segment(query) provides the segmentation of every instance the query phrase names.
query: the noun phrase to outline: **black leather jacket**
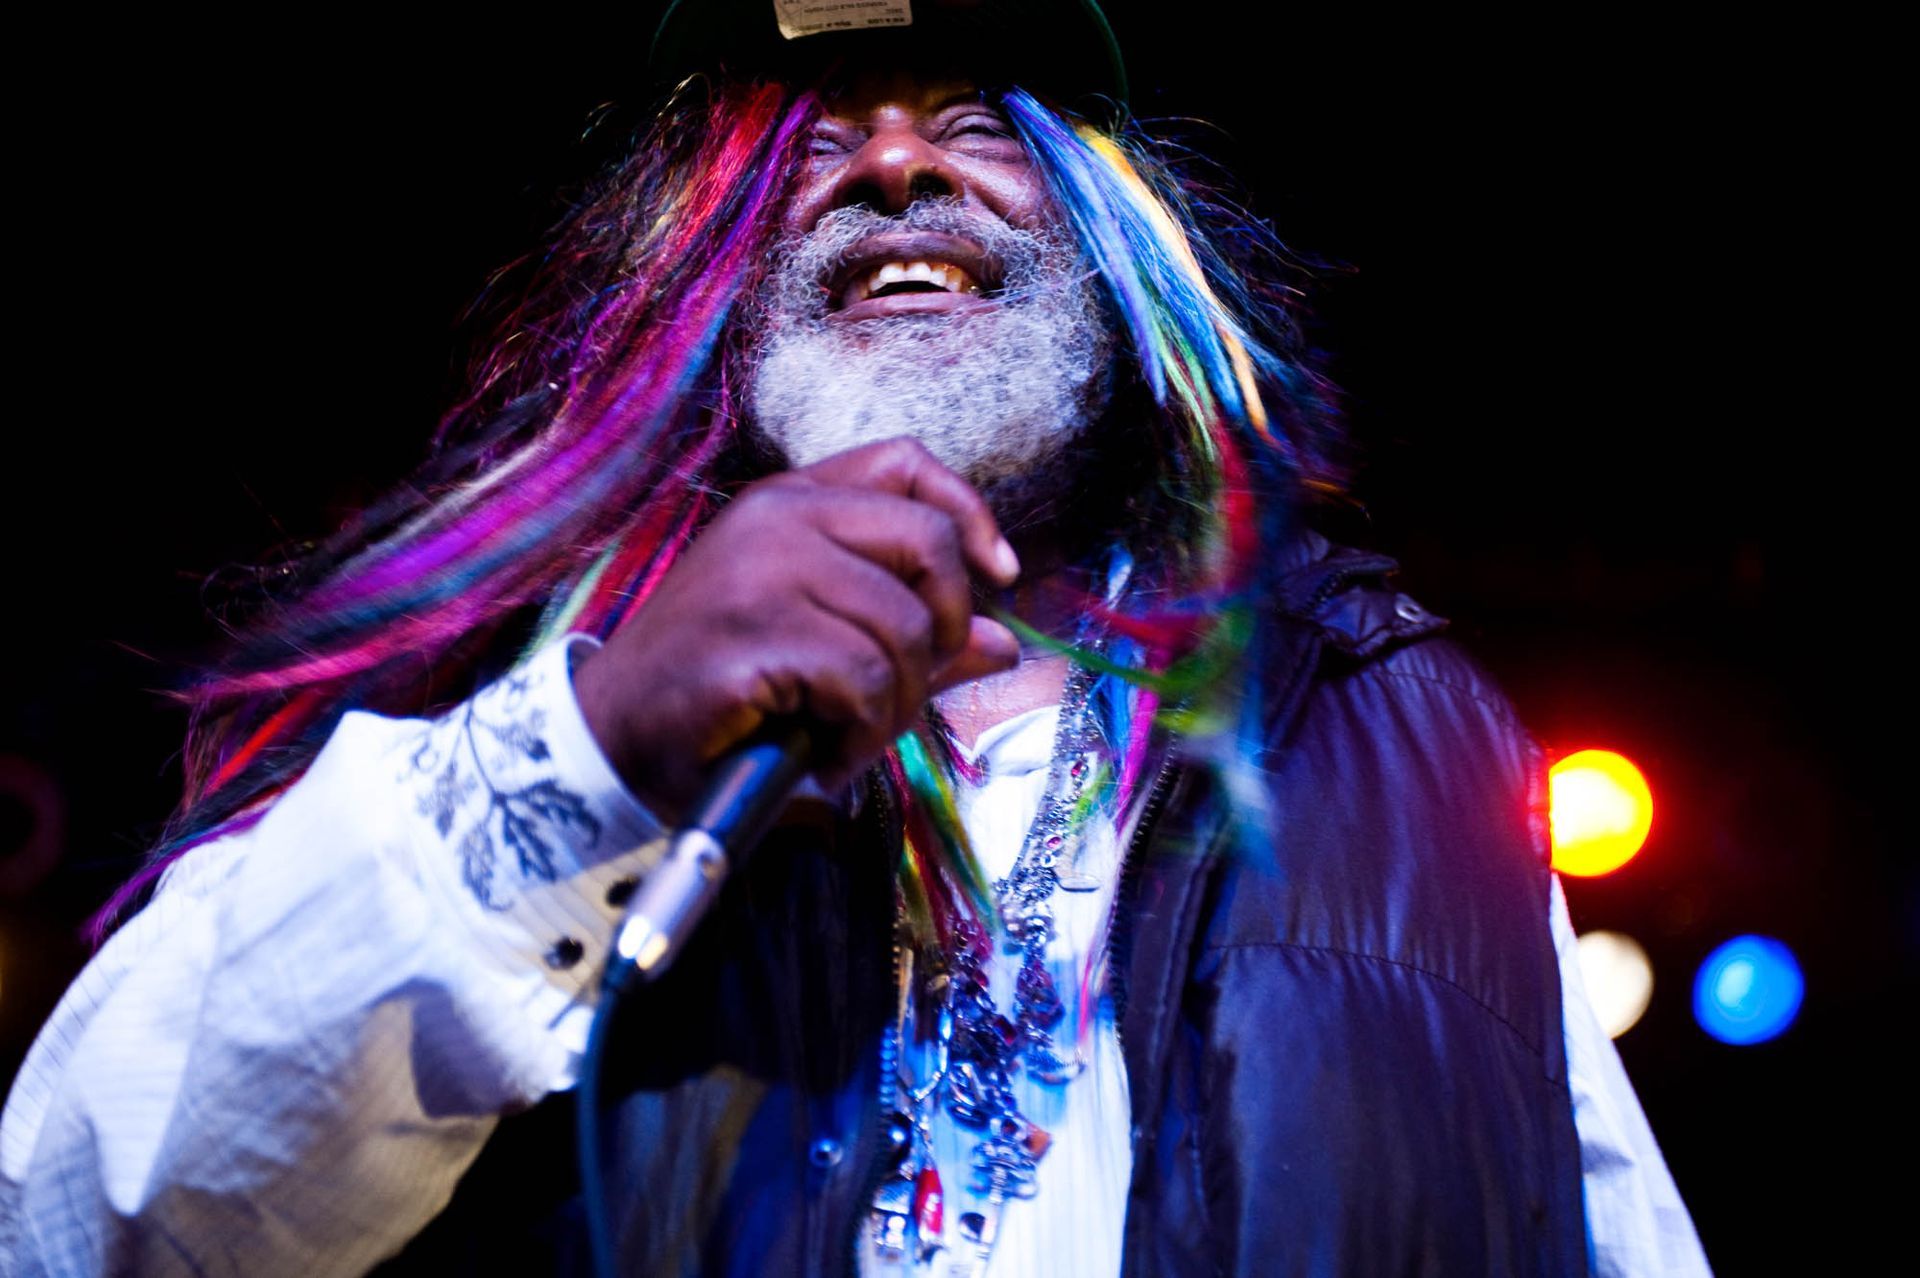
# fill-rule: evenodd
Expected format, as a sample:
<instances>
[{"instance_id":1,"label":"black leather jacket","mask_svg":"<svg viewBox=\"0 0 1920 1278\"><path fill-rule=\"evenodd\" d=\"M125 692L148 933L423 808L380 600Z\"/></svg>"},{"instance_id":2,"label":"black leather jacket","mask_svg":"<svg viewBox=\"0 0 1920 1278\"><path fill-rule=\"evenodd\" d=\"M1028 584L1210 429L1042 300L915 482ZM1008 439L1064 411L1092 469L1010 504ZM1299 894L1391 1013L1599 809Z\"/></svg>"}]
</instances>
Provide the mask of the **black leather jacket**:
<instances>
[{"instance_id":1,"label":"black leather jacket","mask_svg":"<svg viewBox=\"0 0 1920 1278\"><path fill-rule=\"evenodd\" d=\"M1392 561L1308 538L1296 543L1274 607L1264 709L1274 829L1272 861L1225 852L1225 821L1202 771L1168 766L1157 820L1130 853L1114 961L1134 1119L1134 1167L1125 1234L1126 1275L1568 1275L1587 1271L1578 1156L1563 1055L1558 973L1549 927L1544 777L1538 753L1489 679L1435 631L1443 624L1388 584ZM630 1274L845 1275L883 1152L877 1043L891 1006L892 879L873 842L892 836L872 810L834 829L784 830L735 880L675 970L618 1027L611 1073L615 1173L610 1188ZM444 1213L381 1273L586 1272L572 1169L569 1097L504 1122Z\"/></svg>"}]
</instances>

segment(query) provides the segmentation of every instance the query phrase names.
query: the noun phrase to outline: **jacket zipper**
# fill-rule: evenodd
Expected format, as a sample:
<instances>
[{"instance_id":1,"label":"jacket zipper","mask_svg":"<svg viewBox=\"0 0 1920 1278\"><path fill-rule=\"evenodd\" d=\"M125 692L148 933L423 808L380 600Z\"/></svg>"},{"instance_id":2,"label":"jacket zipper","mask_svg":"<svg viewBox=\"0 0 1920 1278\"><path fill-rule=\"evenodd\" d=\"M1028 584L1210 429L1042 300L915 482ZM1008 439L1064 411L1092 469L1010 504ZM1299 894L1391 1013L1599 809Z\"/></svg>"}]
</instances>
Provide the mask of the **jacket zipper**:
<instances>
[{"instance_id":1,"label":"jacket zipper","mask_svg":"<svg viewBox=\"0 0 1920 1278\"><path fill-rule=\"evenodd\" d=\"M1378 573L1378 567L1349 566L1331 571L1320 581L1304 603L1291 611L1300 617L1310 619L1327 600L1353 580Z\"/></svg>"},{"instance_id":2,"label":"jacket zipper","mask_svg":"<svg viewBox=\"0 0 1920 1278\"><path fill-rule=\"evenodd\" d=\"M1178 741L1172 738L1168 743L1134 833L1122 855L1118 869L1119 877L1108 920L1105 960L1108 966L1108 986L1113 998L1116 1042L1125 1058L1124 1024L1127 994L1127 964L1114 962L1120 926L1132 928L1130 905L1137 890L1141 850L1157 824L1160 812L1177 771ZM1132 940L1129 930L1127 937L1129 954Z\"/></svg>"}]
</instances>

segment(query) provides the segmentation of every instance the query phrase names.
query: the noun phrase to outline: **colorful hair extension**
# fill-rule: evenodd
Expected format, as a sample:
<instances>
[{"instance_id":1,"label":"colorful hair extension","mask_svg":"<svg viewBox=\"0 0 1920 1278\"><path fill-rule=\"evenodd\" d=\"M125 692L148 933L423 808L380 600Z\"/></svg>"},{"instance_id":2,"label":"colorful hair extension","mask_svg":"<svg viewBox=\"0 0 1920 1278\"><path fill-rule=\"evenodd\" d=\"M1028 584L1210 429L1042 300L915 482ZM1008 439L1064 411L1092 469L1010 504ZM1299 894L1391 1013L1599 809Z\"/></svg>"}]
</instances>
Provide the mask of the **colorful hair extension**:
<instances>
[{"instance_id":1,"label":"colorful hair extension","mask_svg":"<svg viewBox=\"0 0 1920 1278\"><path fill-rule=\"evenodd\" d=\"M191 689L187 799L152 861L95 920L101 935L179 853L251 819L305 768L347 708L416 714L455 699L504 660L569 630L608 635L643 601L711 513L715 467L734 441L735 416L722 356L736 305L764 259L816 100L778 85L719 85L708 102L671 108L597 198L583 205L532 269L525 299L474 374L474 392L442 422L439 454L421 477L336 538L322 557L318 583L241 634L225 663ZM1164 557L1141 569L1131 548L1116 546L1075 636L1029 636L1074 650L1101 672L1091 695L1112 757L1095 802L1112 817L1134 804L1155 720L1192 732L1244 803L1261 793L1251 779L1250 708L1236 694L1259 640L1252 602L1293 487L1314 473L1313 442L1334 418L1325 385L1298 359L1258 337L1281 329L1251 280L1201 232L1190 192L1140 142L1088 129L1013 89L1004 105L1104 287L1134 351L1160 446L1158 492L1166 505ZM940 750L904 740L883 771L908 820L902 887L933 916L983 912L986 896L940 778ZM529 608L540 614L530 633L517 627Z\"/></svg>"},{"instance_id":2,"label":"colorful hair extension","mask_svg":"<svg viewBox=\"0 0 1920 1278\"><path fill-rule=\"evenodd\" d=\"M222 666L189 690L188 799L151 863L95 918L95 936L103 934L173 858L303 771L343 711L356 705L417 712L471 684L510 618L530 605L554 608L556 624L609 632L657 581L706 510L710 465L732 428L733 413L715 373L728 321L774 234L795 148L818 105L777 85L718 88L708 110L671 115L603 200L584 209L545 265L554 283L533 295L536 303L569 297L567 276L592 269L614 273L569 315L523 314L479 376L484 389L510 388L558 403L523 439L485 441L476 452L488 464L422 501L398 526L345 557L310 591L243 634ZM558 352L534 352L541 329L572 335ZM559 372L545 388L515 384Z\"/></svg>"},{"instance_id":3,"label":"colorful hair extension","mask_svg":"<svg viewBox=\"0 0 1920 1278\"><path fill-rule=\"evenodd\" d=\"M1259 313L1242 278L1201 235L1180 185L1139 146L1062 117L1022 90L1008 91L1003 104L1086 256L1101 276L1113 311L1128 335L1157 416L1164 473L1176 478L1189 522L1177 537L1170 579L1136 583L1131 558L1117 547L1105 592L1080 601L1081 633L1072 638L1043 634L1009 613L1001 616L1024 640L1065 651L1100 675L1092 691L1094 716L1111 757L1087 799L1088 813L1116 823L1132 809L1155 723L1181 731L1187 754L1210 764L1226 793L1242 849L1270 861L1265 791L1258 769L1260 710L1257 698L1243 696L1259 659L1256 615L1264 553L1285 532L1286 495L1307 476L1302 450L1268 410L1266 386L1282 402L1281 422L1322 420L1330 413L1322 382L1252 336ZM967 855L964 841L943 837L934 848L913 849L923 861L931 850L954 878L978 875L952 860ZM1082 982L1080 1029L1084 1032L1096 973L1092 956ZM916 799L928 807L946 802L942 792L915 786Z\"/></svg>"},{"instance_id":4,"label":"colorful hair extension","mask_svg":"<svg viewBox=\"0 0 1920 1278\"><path fill-rule=\"evenodd\" d=\"M1138 143L1073 124L1018 89L1006 94L1005 107L1108 290L1113 309L1127 332L1157 411L1165 449L1173 457L1197 521L1184 580L1155 583L1173 603L1155 610L1124 612L1114 601L1089 601L1109 630L1144 646L1164 668L1131 673L1107 665L1109 674L1134 680L1156 695L1162 710L1145 717L1131 729L1144 734L1148 716L1185 731L1188 751L1212 762L1230 796L1250 850L1268 846L1258 836L1265 816L1256 760L1259 722L1257 699L1242 695L1258 663L1260 630L1255 617L1266 555L1285 533L1289 496L1307 468L1307 451L1293 440L1285 424L1326 418L1325 384L1252 334L1262 317L1242 274L1200 232L1186 192ZM1123 746L1123 756L1140 753L1138 742Z\"/></svg>"}]
</instances>

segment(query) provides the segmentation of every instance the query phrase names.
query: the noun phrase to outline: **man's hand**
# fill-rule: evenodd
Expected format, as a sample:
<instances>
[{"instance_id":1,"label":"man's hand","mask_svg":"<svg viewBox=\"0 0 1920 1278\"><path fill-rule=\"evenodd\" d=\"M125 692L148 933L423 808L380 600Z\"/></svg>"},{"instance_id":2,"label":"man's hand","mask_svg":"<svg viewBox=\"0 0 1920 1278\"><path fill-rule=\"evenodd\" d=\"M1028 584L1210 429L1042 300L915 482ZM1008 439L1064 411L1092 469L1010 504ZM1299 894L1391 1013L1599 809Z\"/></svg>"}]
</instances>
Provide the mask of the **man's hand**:
<instances>
[{"instance_id":1,"label":"man's hand","mask_svg":"<svg viewBox=\"0 0 1920 1278\"><path fill-rule=\"evenodd\" d=\"M1018 641L1003 625L972 613L970 577L1006 586L1018 575L1019 564L980 494L915 441L896 439L857 448L813 465L760 480L743 491L686 550L631 621L574 671L575 690L590 731L626 782L666 820L678 818L699 791L704 767L772 715L801 714L815 726L816 778L829 787L849 781L913 723L932 694L1019 663Z\"/></svg>"}]
</instances>

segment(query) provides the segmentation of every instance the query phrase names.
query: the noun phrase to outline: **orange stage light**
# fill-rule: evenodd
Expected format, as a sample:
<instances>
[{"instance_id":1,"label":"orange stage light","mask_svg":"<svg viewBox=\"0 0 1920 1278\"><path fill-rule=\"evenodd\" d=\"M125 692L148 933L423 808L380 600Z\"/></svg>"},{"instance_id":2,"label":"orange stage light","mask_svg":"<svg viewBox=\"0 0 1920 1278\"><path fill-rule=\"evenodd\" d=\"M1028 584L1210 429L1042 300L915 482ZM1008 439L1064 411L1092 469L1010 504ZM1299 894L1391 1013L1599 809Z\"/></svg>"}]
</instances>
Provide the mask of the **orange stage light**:
<instances>
[{"instance_id":1,"label":"orange stage light","mask_svg":"<svg viewBox=\"0 0 1920 1278\"><path fill-rule=\"evenodd\" d=\"M1610 751L1592 749L1572 753L1552 765L1549 778L1550 808L1554 868L1564 874L1585 877L1602 875L1620 868L1642 848L1651 827L1652 797L1645 778L1627 758Z\"/></svg>"}]
</instances>

